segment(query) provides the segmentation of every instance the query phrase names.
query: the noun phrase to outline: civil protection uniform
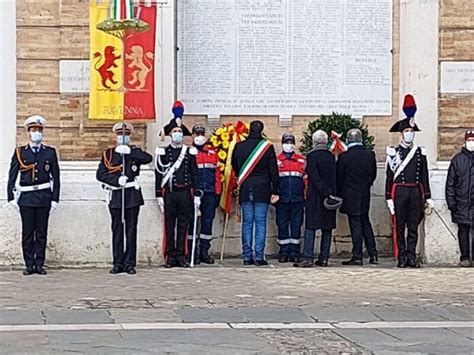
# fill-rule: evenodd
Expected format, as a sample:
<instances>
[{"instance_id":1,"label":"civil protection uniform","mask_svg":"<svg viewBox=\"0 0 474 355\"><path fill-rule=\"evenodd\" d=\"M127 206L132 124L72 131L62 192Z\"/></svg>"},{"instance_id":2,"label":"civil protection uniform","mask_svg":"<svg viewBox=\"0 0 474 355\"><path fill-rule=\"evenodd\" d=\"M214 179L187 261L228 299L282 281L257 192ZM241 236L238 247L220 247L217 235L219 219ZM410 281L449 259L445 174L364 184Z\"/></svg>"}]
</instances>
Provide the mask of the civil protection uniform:
<instances>
[{"instance_id":1,"label":"civil protection uniform","mask_svg":"<svg viewBox=\"0 0 474 355\"><path fill-rule=\"evenodd\" d=\"M172 143L163 148L159 146L156 150L155 189L157 198L163 198L165 223L163 243L163 252L166 260L164 265L168 267L175 266L188 266L185 260L186 255L188 254L187 237L189 222L192 216L194 205L193 201L198 186L198 171L196 161L197 151L195 147L189 147L183 144L176 144ZM181 119L175 117L163 128L166 135L170 134L171 130L176 127L180 127L186 137L191 135L188 129L181 123Z\"/></svg>"},{"instance_id":2,"label":"civil protection uniform","mask_svg":"<svg viewBox=\"0 0 474 355\"><path fill-rule=\"evenodd\" d=\"M219 204L220 195L222 191L222 174L220 168L219 160L216 151L204 145L205 146L194 146L197 150L196 160L198 171L199 190L201 190L203 194L201 198L200 211L200 226L197 230L199 245L199 252L196 260L212 260L209 256L209 251L213 237L213 222L215 217L216 209ZM188 237L188 250L192 249L192 241L194 229L194 210L189 224Z\"/></svg>"},{"instance_id":3,"label":"civil protection uniform","mask_svg":"<svg viewBox=\"0 0 474 355\"><path fill-rule=\"evenodd\" d=\"M393 217L394 230L393 230L395 254L399 261L399 266L418 266L416 259L416 247L418 240L418 227L422 220L424 215L425 202L431 198L427 158L425 149L412 144L408 145L403 142L400 145L387 147L387 156L386 179L385 195L386 199L394 201L395 213ZM406 118L395 123L390 130L390 132L402 132L407 128L413 128L414 131L420 131L413 118L414 114Z\"/></svg>"},{"instance_id":4,"label":"civil protection uniform","mask_svg":"<svg viewBox=\"0 0 474 355\"><path fill-rule=\"evenodd\" d=\"M27 269L41 270L44 266L47 241L48 224L52 203L58 203L60 192L60 172L57 155L55 148L41 144L35 146L28 144L15 149L11 160L7 190L7 198L10 203L17 198L22 224L22 245L24 262ZM35 127L45 128L46 122L42 116L32 116L25 121L26 130ZM20 173L19 186L15 187L18 175Z\"/></svg>"},{"instance_id":5,"label":"civil protection uniform","mask_svg":"<svg viewBox=\"0 0 474 355\"><path fill-rule=\"evenodd\" d=\"M101 183L107 195L108 205L111 218L113 263L116 272L129 271L136 267L137 236L137 226L140 207L145 204L138 180L141 165L150 164L153 159L152 155L133 145L130 148L130 153L123 155L117 152L117 148L109 148L103 152L96 175L97 180ZM123 125L126 133L131 134L134 128L128 123L120 123L114 126L114 132L118 134L124 134L121 130ZM122 187L119 183L119 179L123 173L123 156L125 160L124 172L128 182ZM124 234L124 227L122 221L122 191L125 192L124 204L125 230L125 237Z\"/></svg>"},{"instance_id":6,"label":"civil protection uniform","mask_svg":"<svg viewBox=\"0 0 474 355\"><path fill-rule=\"evenodd\" d=\"M277 242L280 247L279 255L282 257L298 258L300 251L300 246L301 230L304 218L304 211L305 189L307 182L307 178L305 173L306 163L306 158L299 154L281 152L277 157L279 180L280 199L276 205L276 221L278 229L278 238Z\"/></svg>"}]
</instances>

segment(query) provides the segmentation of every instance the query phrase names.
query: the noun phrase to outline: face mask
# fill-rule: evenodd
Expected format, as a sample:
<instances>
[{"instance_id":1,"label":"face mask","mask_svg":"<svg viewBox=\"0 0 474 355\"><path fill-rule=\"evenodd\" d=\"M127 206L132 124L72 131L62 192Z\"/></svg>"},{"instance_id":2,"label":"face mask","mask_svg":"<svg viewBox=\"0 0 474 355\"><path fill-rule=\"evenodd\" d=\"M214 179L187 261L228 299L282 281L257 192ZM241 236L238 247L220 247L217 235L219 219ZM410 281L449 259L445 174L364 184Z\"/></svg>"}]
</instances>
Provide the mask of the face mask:
<instances>
[{"instance_id":1,"label":"face mask","mask_svg":"<svg viewBox=\"0 0 474 355\"><path fill-rule=\"evenodd\" d=\"M128 145L130 140L129 136L125 135L119 135L116 137L116 141L118 145Z\"/></svg>"},{"instance_id":2,"label":"face mask","mask_svg":"<svg viewBox=\"0 0 474 355\"><path fill-rule=\"evenodd\" d=\"M294 144L282 144L282 148L285 153L293 153L294 151Z\"/></svg>"},{"instance_id":3,"label":"face mask","mask_svg":"<svg viewBox=\"0 0 474 355\"><path fill-rule=\"evenodd\" d=\"M42 132L38 131L34 131L36 132L31 132L30 137L31 141L36 144L37 144L41 143L42 139Z\"/></svg>"},{"instance_id":4,"label":"face mask","mask_svg":"<svg viewBox=\"0 0 474 355\"><path fill-rule=\"evenodd\" d=\"M467 150L471 152L474 152L474 141L466 141L466 144L465 145Z\"/></svg>"},{"instance_id":5,"label":"face mask","mask_svg":"<svg viewBox=\"0 0 474 355\"><path fill-rule=\"evenodd\" d=\"M197 146L203 146L206 142L206 137L202 135L197 135L199 136L194 137L194 144Z\"/></svg>"},{"instance_id":6,"label":"face mask","mask_svg":"<svg viewBox=\"0 0 474 355\"><path fill-rule=\"evenodd\" d=\"M173 132L171 135L172 142L176 144L180 144L182 142L183 138L183 133L181 132Z\"/></svg>"},{"instance_id":7,"label":"face mask","mask_svg":"<svg viewBox=\"0 0 474 355\"><path fill-rule=\"evenodd\" d=\"M411 131L408 131L403 133L403 138L406 143L412 143L414 140L415 133Z\"/></svg>"}]
</instances>

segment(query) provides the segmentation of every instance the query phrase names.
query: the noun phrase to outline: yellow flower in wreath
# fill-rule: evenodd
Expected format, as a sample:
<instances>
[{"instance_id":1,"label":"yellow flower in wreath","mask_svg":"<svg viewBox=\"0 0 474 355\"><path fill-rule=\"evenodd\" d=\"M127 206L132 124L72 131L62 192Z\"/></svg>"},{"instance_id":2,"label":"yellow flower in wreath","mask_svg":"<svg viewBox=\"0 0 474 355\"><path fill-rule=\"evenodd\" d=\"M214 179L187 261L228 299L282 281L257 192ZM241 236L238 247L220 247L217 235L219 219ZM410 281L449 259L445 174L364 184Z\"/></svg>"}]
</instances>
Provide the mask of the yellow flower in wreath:
<instances>
[{"instance_id":1,"label":"yellow flower in wreath","mask_svg":"<svg viewBox=\"0 0 474 355\"><path fill-rule=\"evenodd\" d=\"M224 163L220 163L219 167L220 171L224 171L225 169L225 164Z\"/></svg>"},{"instance_id":2,"label":"yellow flower in wreath","mask_svg":"<svg viewBox=\"0 0 474 355\"><path fill-rule=\"evenodd\" d=\"M224 140L222 143L222 148L227 150L229 148L230 144L228 140Z\"/></svg>"},{"instance_id":3,"label":"yellow flower in wreath","mask_svg":"<svg viewBox=\"0 0 474 355\"><path fill-rule=\"evenodd\" d=\"M225 161L226 157L227 157L227 153L223 150L221 150L218 152L218 156L220 160Z\"/></svg>"},{"instance_id":4,"label":"yellow flower in wreath","mask_svg":"<svg viewBox=\"0 0 474 355\"><path fill-rule=\"evenodd\" d=\"M216 132L214 133L218 136L219 136L223 133L223 129L221 128L217 128Z\"/></svg>"},{"instance_id":5,"label":"yellow flower in wreath","mask_svg":"<svg viewBox=\"0 0 474 355\"><path fill-rule=\"evenodd\" d=\"M223 141L227 141L231 138L230 137L229 133L224 132L221 136L221 138Z\"/></svg>"}]
</instances>

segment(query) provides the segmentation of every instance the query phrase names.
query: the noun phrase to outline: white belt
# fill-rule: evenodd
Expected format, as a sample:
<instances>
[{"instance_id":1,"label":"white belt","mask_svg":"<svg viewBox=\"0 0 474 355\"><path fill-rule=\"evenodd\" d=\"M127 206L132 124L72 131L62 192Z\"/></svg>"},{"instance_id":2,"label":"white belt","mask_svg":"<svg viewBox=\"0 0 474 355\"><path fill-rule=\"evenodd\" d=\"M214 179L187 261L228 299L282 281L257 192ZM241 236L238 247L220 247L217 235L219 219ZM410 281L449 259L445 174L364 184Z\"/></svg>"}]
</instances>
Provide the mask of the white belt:
<instances>
[{"instance_id":1,"label":"white belt","mask_svg":"<svg viewBox=\"0 0 474 355\"><path fill-rule=\"evenodd\" d=\"M140 189L140 186L137 180L134 180L134 181L126 183L125 186L116 187L114 186L104 184L105 189L114 191L119 190L120 190L123 188L127 189L130 188Z\"/></svg>"},{"instance_id":2,"label":"white belt","mask_svg":"<svg viewBox=\"0 0 474 355\"><path fill-rule=\"evenodd\" d=\"M197 164L197 165L199 169L206 168L216 168L217 166L217 165L209 163L204 163L202 164Z\"/></svg>"},{"instance_id":3,"label":"white belt","mask_svg":"<svg viewBox=\"0 0 474 355\"><path fill-rule=\"evenodd\" d=\"M27 192L43 190L52 188L51 187L51 183L49 182L41 184L28 186L19 186L18 189L21 192Z\"/></svg>"},{"instance_id":4,"label":"white belt","mask_svg":"<svg viewBox=\"0 0 474 355\"><path fill-rule=\"evenodd\" d=\"M304 173L296 172L292 171L294 172L280 172L279 175L281 177L291 176L302 177Z\"/></svg>"}]
</instances>

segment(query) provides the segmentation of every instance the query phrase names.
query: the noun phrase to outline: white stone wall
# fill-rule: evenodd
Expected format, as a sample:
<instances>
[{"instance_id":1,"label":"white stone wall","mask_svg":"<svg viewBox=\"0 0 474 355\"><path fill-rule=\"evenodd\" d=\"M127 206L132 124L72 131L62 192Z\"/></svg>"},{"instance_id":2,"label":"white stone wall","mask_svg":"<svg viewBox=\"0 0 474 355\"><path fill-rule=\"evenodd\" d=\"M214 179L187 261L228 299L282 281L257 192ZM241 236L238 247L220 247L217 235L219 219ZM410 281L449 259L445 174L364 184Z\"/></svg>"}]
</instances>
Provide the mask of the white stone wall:
<instances>
[{"instance_id":1,"label":"white stone wall","mask_svg":"<svg viewBox=\"0 0 474 355\"><path fill-rule=\"evenodd\" d=\"M49 264L73 266L96 265L105 265L111 261L111 242L110 219L103 192L95 179L96 163L75 163L62 163L62 183L61 200L58 208L51 217L49 235L47 257ZM452 232L456 233L456 227L450 223L450 218L444 199L444 186L447 164L442 164L431 172L432 189L438 212L426 218L426 232L425 252L428 263L454 264L458 262L458 248L457 239L452 236L440 218L441 217ZM138 259L140 264L157 265L161 264L162 226L162 217L154 198L154 176L152 170L148 169L142 172L141 182L146 202L140 213L138 236ZM5 203L6 188L4 179L0 184L1 193L0 206L0 265L17 265L22 263L21 246L21 228L19 216ZM371 216L378 243L379 250L384 254L391 254L391 225L384 198L384 168L380 167L373 193ZM351 246L346 217L340 216L332 248L333 254L350 253ZM240 225L231 217L226 244L226 256L236 256L240 255ZM267 254L274 254L278 249L275 238L274 208L271 208L268 222ZM223 228L224 216L219 213L215 221L214 235L221 237ZM221 239L213 241L213 252L220 253Z\"/></svg>"}]
</instances>

